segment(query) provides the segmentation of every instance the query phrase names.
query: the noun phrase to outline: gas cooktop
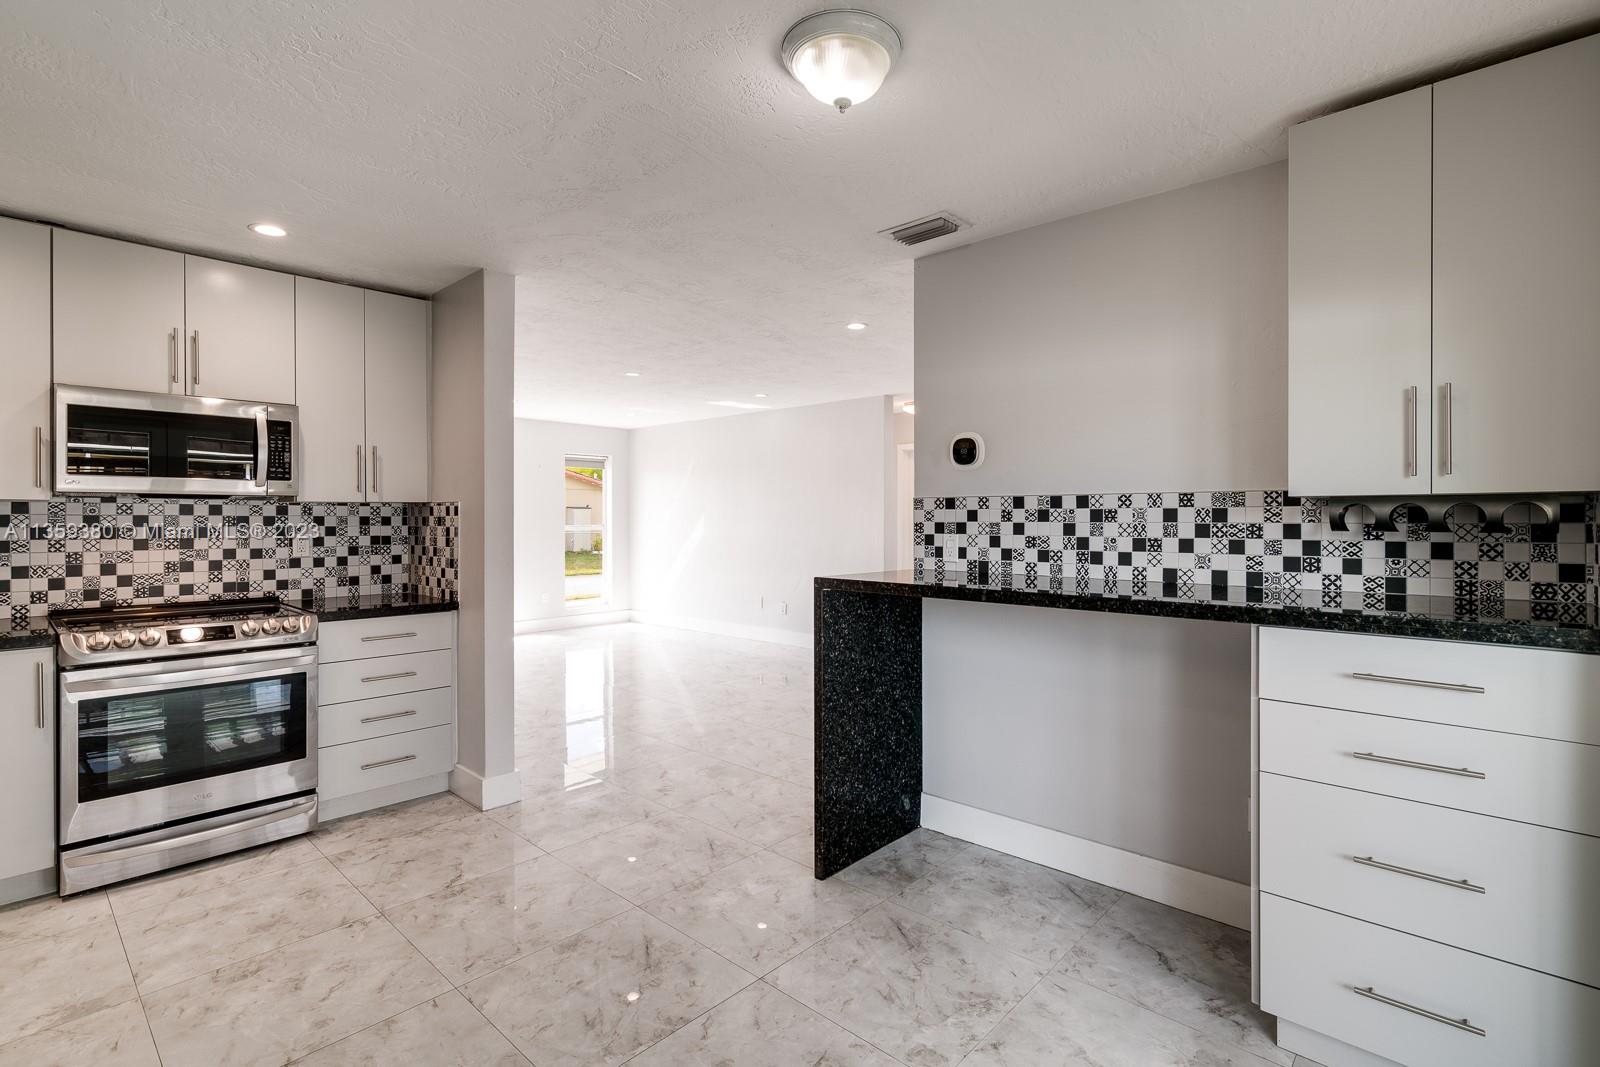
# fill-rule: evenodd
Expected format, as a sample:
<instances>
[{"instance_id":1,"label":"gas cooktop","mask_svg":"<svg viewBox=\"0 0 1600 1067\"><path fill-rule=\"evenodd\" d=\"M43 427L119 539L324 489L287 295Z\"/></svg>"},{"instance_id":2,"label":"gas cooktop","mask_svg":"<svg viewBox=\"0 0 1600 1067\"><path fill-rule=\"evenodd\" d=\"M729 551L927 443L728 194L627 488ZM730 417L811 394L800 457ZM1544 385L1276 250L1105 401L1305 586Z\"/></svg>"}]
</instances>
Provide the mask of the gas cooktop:
<instances>
[{"instance_id":1,"label":"gas cooktop","mask_svg":"<svg viewBox=\"0 0 1600 1067\"><path fill-rule=\"evenodd\" d=\"M86 609L53 614L51 622L59 637L59 658L64 665L71 666L250 650L308 643L316 639L316 615L271 598Z\"/></svg>"}]
</instances>

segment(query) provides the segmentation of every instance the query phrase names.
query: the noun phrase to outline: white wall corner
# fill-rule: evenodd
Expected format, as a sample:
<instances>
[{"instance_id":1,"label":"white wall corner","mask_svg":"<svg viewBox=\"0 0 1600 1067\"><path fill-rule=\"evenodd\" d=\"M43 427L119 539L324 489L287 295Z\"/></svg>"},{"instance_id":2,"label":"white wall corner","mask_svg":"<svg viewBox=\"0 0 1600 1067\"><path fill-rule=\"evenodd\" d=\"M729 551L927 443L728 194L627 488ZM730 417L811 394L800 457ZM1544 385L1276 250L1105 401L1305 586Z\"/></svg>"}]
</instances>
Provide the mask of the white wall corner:
<instances>
[{"instance_id":1,"label":"white wall corner","mask_svg":"<svg viewBox=\"0 0 1600 1067\"><path fill-rule=\"evenodd\" d=\"M489 810L515 803L520 799L520 772L516 770L486 778L457 763L449 773L449 785L450 791L482 810Z\"/></svg>"}]
</instances>

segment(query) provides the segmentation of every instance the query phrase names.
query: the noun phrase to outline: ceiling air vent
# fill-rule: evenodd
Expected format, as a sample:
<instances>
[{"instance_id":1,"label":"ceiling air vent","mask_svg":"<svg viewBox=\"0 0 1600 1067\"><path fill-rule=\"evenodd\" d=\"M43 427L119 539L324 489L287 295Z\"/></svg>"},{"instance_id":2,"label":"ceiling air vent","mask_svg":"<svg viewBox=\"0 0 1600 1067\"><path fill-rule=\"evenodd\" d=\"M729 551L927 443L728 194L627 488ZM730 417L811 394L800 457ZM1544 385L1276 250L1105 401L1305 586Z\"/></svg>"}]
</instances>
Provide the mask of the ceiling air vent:
<instances>
[{"instance_id":1,"label":"ceiling air vent","mask_svg":"<svg viewBox=\"0 0 1600 1067\"><path fill-rule=\"evenodd\" d=\"M880 232L887 235L900 244L911 246L955 233L963 226L958 219L948 214L938 214L899 225Z\"/></svg>"}]
</instances>

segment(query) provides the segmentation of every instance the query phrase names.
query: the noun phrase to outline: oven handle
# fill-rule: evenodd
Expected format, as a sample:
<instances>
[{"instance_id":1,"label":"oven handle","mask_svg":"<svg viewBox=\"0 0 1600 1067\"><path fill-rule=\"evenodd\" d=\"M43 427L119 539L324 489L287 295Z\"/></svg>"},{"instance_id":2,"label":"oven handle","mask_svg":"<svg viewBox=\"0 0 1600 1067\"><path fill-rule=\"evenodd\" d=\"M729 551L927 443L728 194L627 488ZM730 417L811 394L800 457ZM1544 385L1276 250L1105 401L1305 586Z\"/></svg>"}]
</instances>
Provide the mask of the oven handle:
<instances>
[{"instance_id":1,"label":"oven handle","mask_svg":"<svg viewBox=\"0 0 1600 1067\"><path fill-rule=\"evenodd\" d=\"M62 691L75 701L106 693L131 694L208 681L226 681L237 682L268 679L286 674L315 671L317 655L300 653L290 658L268 658L267 653L257 653L244 662L206 667L179 668L129 675L126 671L111 667L92 672L63 672Z\"/></svg>"},{"instance_id":2,"label":"oven handle","mask_svg":"<svg viewBox=\"0 0 1600 1067\"><path fill-rule=\"evenodd\" d=\"M157 852L161 852L269 825L306 814L317 806L317 797L313 796L301 799L284 808L245 820L211 827L207 829L107 851L83 852L62 855L61 862L66 867L79 867L124 860Z\"/></svg>"}]
</instances>

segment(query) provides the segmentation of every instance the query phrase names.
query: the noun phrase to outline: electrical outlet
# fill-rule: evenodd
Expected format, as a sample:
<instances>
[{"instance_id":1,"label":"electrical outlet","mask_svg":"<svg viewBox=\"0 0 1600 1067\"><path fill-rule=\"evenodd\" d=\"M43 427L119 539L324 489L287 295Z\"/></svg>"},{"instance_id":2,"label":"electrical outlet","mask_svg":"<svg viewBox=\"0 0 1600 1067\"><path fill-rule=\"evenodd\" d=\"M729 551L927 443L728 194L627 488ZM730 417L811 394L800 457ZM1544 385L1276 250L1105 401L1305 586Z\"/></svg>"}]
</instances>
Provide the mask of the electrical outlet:
<instances>
[{"instance_id":1,"label":"electrical outlet","mask_svg":"<svg viewBox=\"0 0 1600 1067\"><path fill-rule=\"evenodd\" d=\"M958 549L958 540L957 535L948 532L945 536L943 555L945 559L955 559Z\"/></svg>"},{"instance_id":2,"label":"electrical outlet","mask_svg":"<svg viewBox=\"0 0 1600 1067\"><path fill-rule=\"evenodd\" d=\"M787 601L780 601L778 604L778 611L780 615L787 615Z\"/></svg>"}]
</instances>

